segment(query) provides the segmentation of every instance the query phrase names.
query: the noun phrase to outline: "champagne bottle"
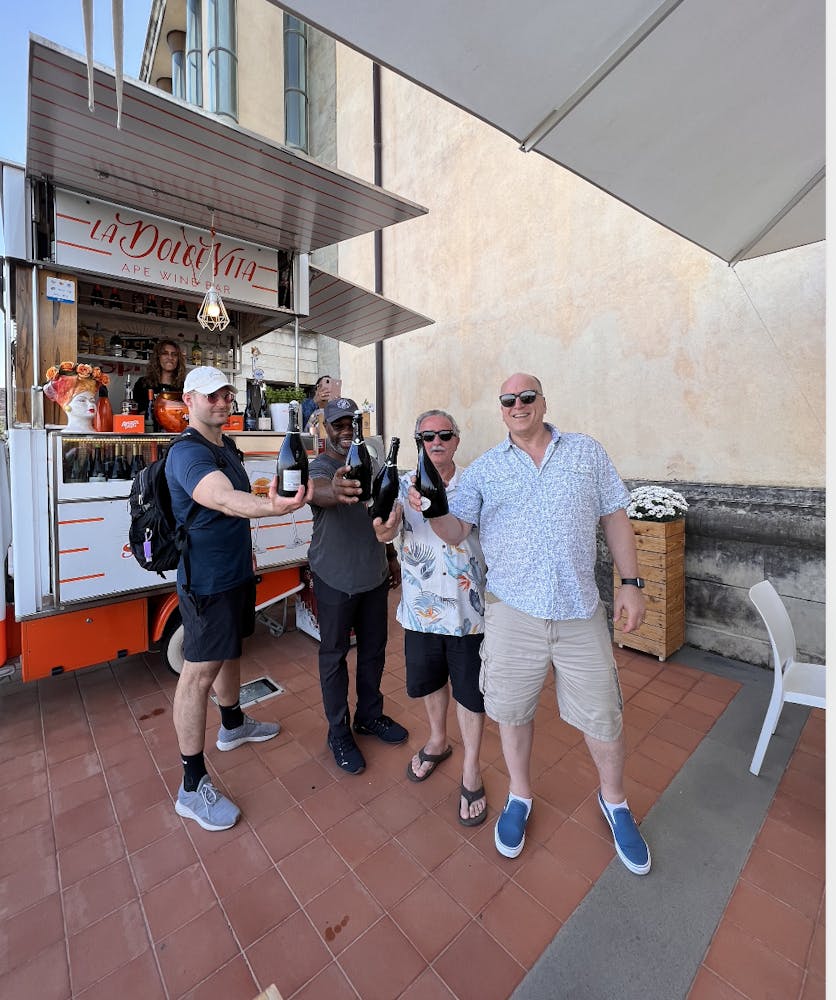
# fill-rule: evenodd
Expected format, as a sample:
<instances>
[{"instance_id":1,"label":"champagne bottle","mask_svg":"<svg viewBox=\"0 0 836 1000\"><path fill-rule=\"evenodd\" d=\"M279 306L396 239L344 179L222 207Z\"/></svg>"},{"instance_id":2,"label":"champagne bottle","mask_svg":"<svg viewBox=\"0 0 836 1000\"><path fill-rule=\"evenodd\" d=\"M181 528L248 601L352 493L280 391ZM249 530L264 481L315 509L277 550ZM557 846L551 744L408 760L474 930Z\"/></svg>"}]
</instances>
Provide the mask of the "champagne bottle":
<instances>
[{"instance_id":1,"label":"champagne bottle","mask_svg":"<svg viewBox=\"0 0 836 1000\"><path fill-rule=\"evenodd\" d=\"M345 478L359 481L361 488L361 492L358 498L360 502L367 502L371 499L372 461L364 441L362 426L362 412L358 410L354 412L353 421L354 436L345 462L350 468Z\"/></svg>"},{"instance_id":2,"label":"champagne bottle","mask_svg":"<svg viewBox=\"0 0 836 1000\"><path fill-rule=\"evenodd\" d=\"M301 439L299 428L299 404L294 401L289 404L288 428L277 457L277 492L279 496L293 497L301 485L307 487L309 475L308 457Z\"/></svg>"},{"instance_id":3,"label":"champagne bottle","mask_svg":"<svg viewBox=\"0 0 836 1000\"><path fill-rule=\"evenodd\" d=\"M94 482L102 482L106 481L106 472L102 456L102 449L96 446L93 461L89 477L89 481Z\"/></svg>"},{"instance_id":4,"label":"champagne bottle","mask_svg":"<svg viewBox=\"0 0 836 1000\"><path fill-rule=\"evenodd\" d=\"M132 457L129 470L130 478L132 479L136 477L146 464L138 446L134 443Z\"/></svg>"},{"instance_id":5,"label":"champagne bottle","mask_svg":"<svg viewBox=\"0 0 836 1000\"><path fill-rule=\"evenodd\" d=\"M152 433L155 431L154 408L154 394L153 389L148 388L148 399L144 422L144 429L145 433Z\"/></svg>"},{"instance_id":6,"label":"champagne bottle","mask_svg":"<svg viewBox=\"0 0 836 1000\"><path fill-rule=\"evenodd\" d=\"M122 306L121 293L113 286L110 291L108 303L109 308L121 310Z\"/></svg>"},{"instance_id":7,"label":"champagne bottle","mask_svg":"<svg viewBox=\"0 0 836 1000\"><path fill-rule=\"evenodd\" d=\"M199 342L197 333L196 332L191 349L191 362L193 366L198 366L202 365L202 350Z\"/></svg>"},{"instance_id":8,"label":"champagne bottle","mask_svg":"<svg viewBox=\"0 0 836 1000\"><path fill-rule=\"evenodd\" d=\"M94 430L101 433L109 433L113 431L113 416L112 407L108 397L108 391L105 385L100 385L98 392L98 396L93 423Z\"/></svg>"},{"instance_id":9,"label":"champagne bottle","mask_svg":"<svg viewBox=\"0 0 836 1000\"><path fill-rule=\"evenodd\" d=\"M112 476L113 479L122 480L126 480L131 478L129 466L124 456L122 445L116 444L116 451Z\"/></svg>"},{"instance_id":10,"label":"champagne bottle","mask_svg":"<svg viewBox=\"0 0 836 1000\"><path fill-rule=\"evenodd\" d=\"M260 386L260 403L257 420L257 429L260 431L268 431L272 430L272 422L269 407L266 398L266 391L264 386Z\"/></svg>"},{"instance_id":11,"label":"champagne bottle","mask_svg":"<svg viewBox=\"0 0 836 1000\"><path fill-rule=\"evenodd\" d=\"M95 284L91 293L90 302L91 306L104 306L104 295L100 284Z\"/></svg>"},{"instance_id":12,"label":"champagne bottle","mask_svg":"<svg viewBox=\"0 0 836 1000\"><path fill-rule=\"evenodd\" d=\"M247 393L247 402L244 415L244 431L250 431L258 430L258 423L257 414L252 401L252 386Z\"/></svg>"},{"instance_id":13,"label":"champagne bottle","mask_svg":"<svg viewBox=\"0 0 836 1000\"><path fill-rule=\"evenodd\" d=\"M399 479L397 467L397 458L400 442L398 437L392 437L385 465L379 471L372 484L372 501L369 507L369 515L373 518L379 517L385 522L389 517L399 494Z\"/></svg>"},{"instance_id":14,"label":"champagne bottle","mask_svg":"<svg viewBox=\"0 0 836 1000\"><path fill-rule=\"evenodd\" d=\"M416 441L418 449L418 459L415 482L415 488L422 497L421 506L425 518L431 518L445 515L449 512L446 490L440 474L428 455L423 441L417 436Z\"/></svg>"}]
</instances>

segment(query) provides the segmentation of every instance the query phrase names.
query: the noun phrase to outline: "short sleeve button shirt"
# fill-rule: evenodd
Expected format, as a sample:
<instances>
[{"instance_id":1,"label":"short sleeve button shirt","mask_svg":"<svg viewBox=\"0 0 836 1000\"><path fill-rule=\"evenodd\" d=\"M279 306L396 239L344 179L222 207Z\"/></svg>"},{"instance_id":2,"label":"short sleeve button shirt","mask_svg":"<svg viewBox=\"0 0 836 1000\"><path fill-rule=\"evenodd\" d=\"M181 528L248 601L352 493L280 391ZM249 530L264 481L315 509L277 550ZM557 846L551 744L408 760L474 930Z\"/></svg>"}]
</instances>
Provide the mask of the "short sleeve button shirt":
<instances>
[{"instance_id":1,"label":"short sleeve button shirt","mask_svg":"<svg viewBox=\"0 0 836 1000\"><path fill-rule=\"evenodd\" d=\"M487 590L505 603L535 617L553 620L586 619L593 615L600 600L594 576L597 551L596 530L598 519L628 505L630 496L603 447L591 437L581 434L563 434L547 423L552 438L539 469L527 453L513 444L510 436L466 468L449 510L462 520L479 526L480 540L487 564Z\"/></svg>"}]
</instances>

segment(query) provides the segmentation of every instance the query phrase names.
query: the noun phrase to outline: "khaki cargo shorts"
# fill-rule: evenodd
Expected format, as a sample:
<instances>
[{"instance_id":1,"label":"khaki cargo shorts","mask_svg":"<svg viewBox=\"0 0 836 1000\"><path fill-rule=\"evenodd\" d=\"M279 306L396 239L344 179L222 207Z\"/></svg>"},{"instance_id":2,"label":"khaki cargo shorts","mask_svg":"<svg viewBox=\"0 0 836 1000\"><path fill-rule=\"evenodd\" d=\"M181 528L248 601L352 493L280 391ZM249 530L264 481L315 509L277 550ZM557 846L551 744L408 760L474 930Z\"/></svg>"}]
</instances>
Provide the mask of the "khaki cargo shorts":
<instances>
[{"instance_id":1,"label":"khaki cargo shorts","mask_svg":"<svg viewBox=\"0 0 836 1000\"><path fill-rule=\"evenodd\" d=\"M525 725L533 719L548 671L553 666L559 715L563 720L594 739L610 743L621 736L623 702L604 609L600 604L592 618L561 621L538 619L505 604L493 595L486 593L485 632L481 650L480 687L484 695L486 714L496 722L509 725Z\"/></svg>"}]
</instances>

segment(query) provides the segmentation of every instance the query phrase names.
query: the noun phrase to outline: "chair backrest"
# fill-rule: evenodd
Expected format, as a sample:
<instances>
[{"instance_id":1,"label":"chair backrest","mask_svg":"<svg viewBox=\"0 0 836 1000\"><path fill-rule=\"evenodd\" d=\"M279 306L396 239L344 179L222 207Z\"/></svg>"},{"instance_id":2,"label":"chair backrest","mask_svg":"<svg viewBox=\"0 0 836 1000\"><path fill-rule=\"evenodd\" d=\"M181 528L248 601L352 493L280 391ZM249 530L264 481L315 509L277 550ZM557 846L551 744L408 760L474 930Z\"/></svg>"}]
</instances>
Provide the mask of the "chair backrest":
<instances>
[{"instance_id":1,"label":"chair backrest","mask_svg":"<svg viewBox=\"0 0 836 1000\"><path fill-rule=\"evenodd\" d=\"M789 661L795 660L797 651L795 635L791 621L782 600L771 583L766 580L753 586L749 591L749 596L765 623L772 645L776 671L783 671Z\"/></svg>"}]
</instances>

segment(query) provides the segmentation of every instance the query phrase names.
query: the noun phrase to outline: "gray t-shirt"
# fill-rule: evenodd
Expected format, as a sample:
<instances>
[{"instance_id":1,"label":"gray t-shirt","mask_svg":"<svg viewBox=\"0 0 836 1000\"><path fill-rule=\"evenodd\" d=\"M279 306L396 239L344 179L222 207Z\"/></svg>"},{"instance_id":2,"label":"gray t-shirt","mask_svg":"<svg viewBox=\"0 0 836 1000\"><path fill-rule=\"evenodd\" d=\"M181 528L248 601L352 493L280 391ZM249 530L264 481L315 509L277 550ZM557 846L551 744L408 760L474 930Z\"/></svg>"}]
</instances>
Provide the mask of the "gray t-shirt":
<instances>
[{"instance_id":1,"label":"gray t-shirt","mask_svg":"<svg viewBox=\"0 0 836 1000\"><path fill-rule=\"evenodd\" d=\"M332 588L348 594L362 593L375 589L387 579L389 573L385 546L377 541L365 503L322 508L311 502L314 524L308 555L308 560L311 570ZM323 453L310 464L310 476L314 479L332 479L337 469L346 463L341 459L337 460Z\"/></svg>"}]
</instances>

